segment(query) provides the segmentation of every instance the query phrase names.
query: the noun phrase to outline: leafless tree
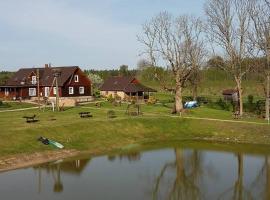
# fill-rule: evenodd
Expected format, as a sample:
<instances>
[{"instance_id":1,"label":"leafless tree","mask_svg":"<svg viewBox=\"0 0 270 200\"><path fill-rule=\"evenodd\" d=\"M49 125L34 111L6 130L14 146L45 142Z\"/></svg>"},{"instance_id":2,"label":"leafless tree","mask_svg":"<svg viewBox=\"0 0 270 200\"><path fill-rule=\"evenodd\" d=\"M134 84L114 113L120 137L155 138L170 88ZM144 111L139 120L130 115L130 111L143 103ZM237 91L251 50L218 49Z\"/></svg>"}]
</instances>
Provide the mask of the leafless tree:
<instances>
[{"instance_id":1,"label":"leafless tree","mask_svg":"<svg viewBox=\"0 0 270 200\"><path fill-rule=\"evenodd\" d=\"M269 118L269 101L270 79L270 26L270 1L266 0L254 0L254 3L250 10L250 14L252 19L252 29L250 32L250 39L254 46L255 47L253 52L252 53L256 55L260 55L263 57L267 58L265 63L264 64L262 74L264 78L263 81L263 86L265 90L265 94L266 102L265 106L266 114L265 118L268 120Z\"/></svg>"},{"instance_id":2,"label":"leafless tree","mask_svg":"<svg viewBox=\"0 0 270 200\"><path fill-rule=\"evenodd\" d=\"M242 79L244 75L248 72L251 66L243 65L244 58L248 57L250 48L248 41L250 21L249 9L251 6L252 1L242 0L208 0L205 6L205 10L207 17L207 34L213 43L218 45L216 49L215 47L215 51L222 51L226 61L226 65L222 68L226 71L231 74L234 78L239 95L239 113L241 117L243 113L243 102L242 97L243 93L242 86Z\"/></svg>"},{"instance_id":3,"label":"leafless tree","mask_svg":"<svg viewBox=\"0 0 270 200\"><path fill-rule=\"evenodd\" d=\"M175 95L175 112L179 113L183 110L182 97L182 92L188 79L191 75L194 69L198 67L203 56L203 51L204 47L202 38L203 24L200 19L190 16L182 16L175 18L166 12L162 12L151 20L143 25L143 35L138 37L138 38L141 43L145 45L146 52L153 66L158 66L158 61L161 66L168 66L173 75L175 82L174 88L168 88L165 83L162 83L162 87L167 90L174 91Z\"/></svg>"}]
</instances>

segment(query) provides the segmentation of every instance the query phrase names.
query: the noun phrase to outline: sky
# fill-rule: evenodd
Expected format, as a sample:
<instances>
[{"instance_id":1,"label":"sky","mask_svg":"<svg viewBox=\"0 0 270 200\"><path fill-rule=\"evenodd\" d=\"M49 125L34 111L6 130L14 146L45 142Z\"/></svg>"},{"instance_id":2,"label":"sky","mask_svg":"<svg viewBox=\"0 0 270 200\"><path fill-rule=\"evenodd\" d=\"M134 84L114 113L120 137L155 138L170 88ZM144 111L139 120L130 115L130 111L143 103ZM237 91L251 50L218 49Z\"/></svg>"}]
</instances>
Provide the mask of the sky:
<instances>
[{"instance_id":1,"label":"sky","mask_svg":"<svg viewBox=\"0 0 270 200\"><path fill-rule=\"evenodd\" d=\"M142 24L162 11L167 11L176 16L184 14L193 14L197 16L202 16L204 0L0 0L0 71L15 71L22 67L37 67L44 66L45 63L50 63L54 66L79 66L83 69L115 69L124 64L128 65L130 69L135 67L140 58L140 54L143 50L143 45L137 41L137 35L142 34Z\"/></svg>"}]
</instances>

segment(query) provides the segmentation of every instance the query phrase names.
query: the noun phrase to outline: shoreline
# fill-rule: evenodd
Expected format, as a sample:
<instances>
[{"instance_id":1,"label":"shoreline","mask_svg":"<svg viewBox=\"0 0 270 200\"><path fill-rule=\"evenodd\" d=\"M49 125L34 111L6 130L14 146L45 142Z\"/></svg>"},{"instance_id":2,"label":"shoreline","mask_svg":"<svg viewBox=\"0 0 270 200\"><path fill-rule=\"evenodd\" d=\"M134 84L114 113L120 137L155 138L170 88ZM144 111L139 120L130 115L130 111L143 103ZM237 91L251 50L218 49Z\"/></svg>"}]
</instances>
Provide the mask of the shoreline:
<instances>
[{"instance_id":1,"label":"shoreline","mask_svg":"<svg viewBox=\"0 0 270 200\"><path fill-rule=\"evenodd\" d=\"M254 143L246 142L241 142L233 140L214 140L210 138L196 138L192 139L168 140L164 141L160 140L149 142L144 144L140 143L134 143L126 144L123 146L113 146L102 149L96 150L91 149L82 151L73 149L56 150L40 152L28 154L25 153L21 154L16 154L0 158L0 173L6 172L14 170L21 169L50 162L56 161L62 159L66 159L76 157L76 156L87 155L91 156L104 155L116 152L120 154L124 152L126 153L139 150L151 148L149 149L156 149L153 147L159 147L163 146L166 147L166 144L183 144L182 148L187 146L184 144L194 143L192 144L199 143L203 146L206 145L209 147L200 147L197 149L211 150L215 150L215 146L224 146L218 151L234 152L237 148L235 149L234 147L245 145L247 147L259 145L261 149L253 152L249 152L250 154L254 153L255 154L265 152L266 148L268 153L270 153L270 144L260 143L252 142Z\"/></svg>"}]
</instances>

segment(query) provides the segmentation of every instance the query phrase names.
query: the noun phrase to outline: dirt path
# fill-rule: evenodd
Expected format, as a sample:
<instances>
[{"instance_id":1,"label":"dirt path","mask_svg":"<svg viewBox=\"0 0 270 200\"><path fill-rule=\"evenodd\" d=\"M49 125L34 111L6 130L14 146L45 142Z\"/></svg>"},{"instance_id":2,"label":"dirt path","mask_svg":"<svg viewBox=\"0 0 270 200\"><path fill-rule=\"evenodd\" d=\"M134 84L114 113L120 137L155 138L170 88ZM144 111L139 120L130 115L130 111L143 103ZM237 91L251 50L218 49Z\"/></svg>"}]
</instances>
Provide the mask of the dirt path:
<instances>
[{"instance_id":1,"label":"dirt path","mask_svg":"<svg viewBox=\"0 0 270 200\"><path fill-rule=\"evenodd\" d=\"M47 162L55 161L57 160L75 156L80 154L80 152L76 150L62 150L58 151L52 151L42 152L30 154L20 154L12 156L8 156L0 159L0 172L2 172L21 168L35 165L40 164Z\"/></svg>"},{"instance_id":2,"label":"dirt path","mask_svg":"<svg viewBox=\"0 0 270 200\"><path fill-rule=\"evenodd\" d=\"M5 110L1 110L0 113L11 112L23 111L28 110L37 109L40 107L31 107L29 108L25 108L17 109Z\"/></svg>"}]
</instances>

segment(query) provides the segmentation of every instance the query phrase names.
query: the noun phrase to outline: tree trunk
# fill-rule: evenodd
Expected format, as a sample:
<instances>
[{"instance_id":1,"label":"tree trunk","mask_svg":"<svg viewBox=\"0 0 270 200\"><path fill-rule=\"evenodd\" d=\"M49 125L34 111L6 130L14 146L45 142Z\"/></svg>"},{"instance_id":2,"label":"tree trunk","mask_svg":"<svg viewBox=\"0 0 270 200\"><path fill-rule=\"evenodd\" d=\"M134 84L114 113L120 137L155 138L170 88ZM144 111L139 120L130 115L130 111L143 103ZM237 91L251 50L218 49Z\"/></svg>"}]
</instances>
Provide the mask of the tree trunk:
<instances>
[{"instance_id":1,"label":"tree trunk","mask_svg":"<svg viewBox=\"0 0 270 200\"><path fill-rule=\"evenodd\" d=\"M239 115L242 116L243 116L243 102L242 91L241 78L237 77L235 77L236 85L237 83L238 97L239 111Z\"/></svg>"},{"instance_id":2,"label":"tree trunk","mask_svg":"<svg viewBox=\"0 0 270 200\"><path fill-rule=\"evenodd\" d=\"M193 100L196 101L197 99L197 85L196 82L193 86L192 91Z\"/></svg>"},{"instance_id":3,"label":"tree trunk","mask_svg":"<svg viewBox=\"0 0 270 200\"><path fill-rule=\"evenodd\" d=\"M175 96L175 108L173 109L176 109L172 111L175 113L181 113L182 109L183 111L182 95L182 87L180 82L178 82L176 83Z\"/></svg>"},{"instance_id":4,"label":"tree trunk","mask_svg":"<svg viewBox=\"0 0 270 200\"><path fill-rule=\"evenodd\" d=\"M269 121L269 104L270 104L269 100L270 94L269 95L270 87L270 76L269 71L267 75L266 86L266 97L265 110L266 112L265 119Z\"/></svg>"}]
</instances>

